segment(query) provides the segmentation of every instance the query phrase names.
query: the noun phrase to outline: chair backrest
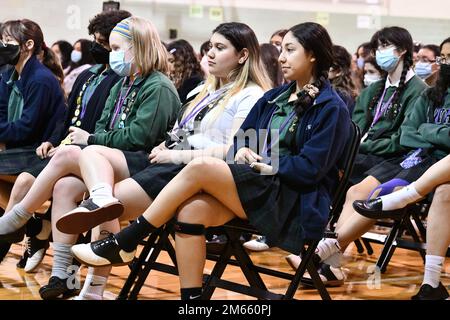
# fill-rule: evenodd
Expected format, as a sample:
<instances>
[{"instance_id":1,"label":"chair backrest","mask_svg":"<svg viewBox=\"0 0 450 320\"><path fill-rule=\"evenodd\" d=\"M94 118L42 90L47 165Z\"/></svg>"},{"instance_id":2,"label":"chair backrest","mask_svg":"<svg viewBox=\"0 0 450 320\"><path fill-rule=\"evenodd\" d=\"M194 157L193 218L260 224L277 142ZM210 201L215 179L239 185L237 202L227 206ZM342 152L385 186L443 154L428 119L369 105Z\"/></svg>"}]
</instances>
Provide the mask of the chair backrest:
<instances>
[{"instance_id":1,"label":"chair backrest","mask_svg":"<svg viewBox=\"0 0 450 320\"><path fill-rule=\"evenodd\" d=\"M361 133L359 127L351 120L351 130L350 135L347 142L344 153L340 159L338 164L340 169L340 179L332 200L331 208L330 213L330 217L333 218L336 214L336 212L340 207L347 191L349 180L353 170L354 161L358 152L361 138Z\"/></svg>"}]
</instances>

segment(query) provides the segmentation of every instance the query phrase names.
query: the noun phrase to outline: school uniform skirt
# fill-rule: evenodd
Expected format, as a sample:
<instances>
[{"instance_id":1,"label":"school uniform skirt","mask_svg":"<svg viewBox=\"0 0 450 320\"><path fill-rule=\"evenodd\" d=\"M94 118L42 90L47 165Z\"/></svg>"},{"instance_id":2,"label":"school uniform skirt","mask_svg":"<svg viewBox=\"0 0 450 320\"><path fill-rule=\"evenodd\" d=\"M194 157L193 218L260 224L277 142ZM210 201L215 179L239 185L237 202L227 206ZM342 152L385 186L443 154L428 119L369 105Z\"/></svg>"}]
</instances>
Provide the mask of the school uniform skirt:
<instances>
[{"instance_id":1,"label":"school uniform skirt","mask_svg":"<svg viewBox=\"0 0 450 320\"><path fill-rule=\"evenodd\" d=\"M303 228L299 228L300 224L299 205L300 193L287 185L280 182L278 175L262 175L258 172L256 172L246 164L228 164L233 176L241 203L250 224L267 237L267 242L269 246L276 246L290 252L298 254L304 243L304 239Z\"/></svg>"},{"instance_id":2,"label":"school uniform skirt","mask_svg":"<svg viewBox=\"0 0 450 320\"><path fill-rule=\"evenodd\" d=\"M28 147L24 148L18 148L10 149L0 152L0 175L9 175L16 176L23 172L29 173L35 177L43 170L48 163L50 159L40 159L36 154L34 147Z\"/></svg>"},{"instance_id":3,"label":"school uniform skirt","mask_svg":"<svg viewBox=\"0 0 450 320\"><path fill-rule=\"evenodd\" d=\"M148 158L148 153L147 153L143 151L122 151L125 157L130 175L130 177L145 169L150 163L149 159Z\"/></svg>"},{"instance_id":4,"label":"school uniform skirt","mask_svg":"<svg viewBox=\"0 0 450 320\"><path fill-rule=\"evenodd\" d=\"M372 176L377 179L380 183L384 183L395 178L401 179L411 183L419 178L434 164L439 160L429 155L425 155L419 163L409 168L403 168L400 164L404 161L406 157L400 157L387 160L383 161L366 172L367 176Z\"/></svg>"},{"instance_id":5,"label":"school uniform skirt","mask_svg":"<svg viewBox=\"0 0 450 320\"><path fill-rule=\"evenodd\" d=\"M141 187L149 196L151 199L155 199L160 192L185 166L185 164L173 164L169 163L153 164L149 164L147 159L147 164L144 169L132 175L131 178L137 182Z\"/></svg>"},{"instance_id":6,"label":"school uniform skirt","mask_svg":"<svg viewBox=\"0 0 450 320\"><path fill-rule=\"evenodd\" d=\"M379 164L385 161L386 159L375 155L358 153L355 158L353 167L352 174L349 179L349 182L353 185L357 184L364 180L368 176L366 172Z\"/></svg>"}]
</instances>

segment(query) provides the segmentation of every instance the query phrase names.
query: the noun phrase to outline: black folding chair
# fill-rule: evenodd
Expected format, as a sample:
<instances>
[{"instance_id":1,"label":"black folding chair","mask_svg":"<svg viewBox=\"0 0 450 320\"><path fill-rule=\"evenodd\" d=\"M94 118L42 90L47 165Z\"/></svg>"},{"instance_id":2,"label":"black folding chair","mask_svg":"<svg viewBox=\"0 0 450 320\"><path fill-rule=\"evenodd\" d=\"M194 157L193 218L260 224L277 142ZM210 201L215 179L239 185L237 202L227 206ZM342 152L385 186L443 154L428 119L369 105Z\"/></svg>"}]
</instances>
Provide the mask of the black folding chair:
<instances>
[{"instance_id":1,"label":"black folding chair","mask_svg":"<svg viewBox=\"0 0 450 320\"><path fill-rule=\"evenodd\" d=\"M320 240L316 239L307 240L301 251L302 259L300 264L295 274L282 272L264 267L255 265L248 254L243 247L240 241L242 233L250 232L258 235L260 233L246 221L239 219L235 219L224 225L223 229L228 239L227 245L222 253L218 256L209 256L209 259L215 259L217 261L210 275L206 277L202 298L207 300L211 298L216 288L221 288L262 299L292 299L306 270L308 271L315 288L317 289L322 299L327 300L332 300L322 281L313 262L313 256ZM341 173L340 181L333 198L330 210L330 221L329 228L342 206L353 166L354 160L358 151L360 140L360 131L356 124L352 123L352 134L347 144L345 153L341 159L340 163ZM289 286L284 294L279 294L269 291L260 275L264 274L284 279L290 280ZM239 266L250 286L221 279L227 265L235 265ZM336 233L327 230L324 237L336 238ZM231 259L232 255L236 259Z\"/></svg>"},{"instance_id":2,"label":"black folding chair","mask_svg":"<svg viewBox=\"0 0 450 320\"><path fill-rule=\"evenodd\" d=\"M233 290L234 286L227 287L227 282L220 279L227 265L233 265L240 266L251 286L241 293L266 299L291 299L295 293L301 278L307 269L310 273L313 281L323 299L331 299L312 262L312 257L319 240L307 241L302 253L303 259L295 275L259 266L255 266L241 244L240 239L241 234L246 232L259 233L244 220L236 219L220 228L214 228L218 232L225 232L228 238L228 243L220 255L212 254L207 254L207 259L217 261L211 275L204 275L204 289L203 298L208 299L212 296L215 287L221 287ZM141 289L150 271L155 270L171 274L178 275L175 251L169 238L174 235L173 223L169 222L151 234L148 239L142 243L144 246L140 254L130 266L131 272L117 298L121 300L127 299L136 300ZM360 132L358 127L352 122L352 136L347 145L345 154L341 160L342 175L330 209L330 217L334 217L342 205L348 185L348 181L359 146ZM285 295L281 295L268 292L259 274L260 273L271 275L292 281ZM174 265L160 264L157 259L161 251L167 251ZM328 233L324 236L335 237L333 233ZM237 259L230 259L233 254Z\"/></svg>"},{"instance_id":3,"label":"black folding chair","mask_svg":"<svg viewBox=\"0 0 450 320\"><path fill-rule=\"evenodd\" d=\"M151 270L155 270L174 275L178 275L176 260L175 251L170 241L169 236L173 235L173 223L169 222L150 234L147 240L142 242L143 248L140 254L130 265L131 271L117 298L119 300L136 300L141 289L144 284L147 277ZM174 266L157 262L157 259L161 251L167 251L171 260Z\"/></svg>"},{"instance_id":4,"label":"black folding chair","mask_svg":"<svg viewBox=\"0 0 450 320\"><path fill-rule=\"evenodd\" d=\"M370 243L376 243L384 245L382 251L377 261L376 266L382 274L385 272L394 252L397 247L417 251L419 252L424 262L425 261L426 247L426 230L420 217L422 215L427 213L429 206L428 202L421 202L409 207L405 208L402 217L391 222L387 223L380 221L376 224L383 226L392 228L391 229L384 239L373 238L366 234L361 237L367 249L369 254L373 253ZM417 231L412 222L413 220L417 228ZM406 239L408 234L412 239Z\"/></svg>"}]
</instances>

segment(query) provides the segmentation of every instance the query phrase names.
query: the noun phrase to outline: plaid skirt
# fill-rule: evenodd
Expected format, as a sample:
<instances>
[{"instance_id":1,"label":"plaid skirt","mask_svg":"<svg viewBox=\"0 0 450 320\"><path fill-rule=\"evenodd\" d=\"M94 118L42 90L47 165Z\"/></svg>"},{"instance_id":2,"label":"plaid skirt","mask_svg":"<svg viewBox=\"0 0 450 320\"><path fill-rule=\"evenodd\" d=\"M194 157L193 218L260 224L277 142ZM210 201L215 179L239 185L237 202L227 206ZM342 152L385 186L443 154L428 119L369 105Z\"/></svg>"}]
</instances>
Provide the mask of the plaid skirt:
<instances>
[{"instance_id":1,"label":"plaid skirt","mask_svg":"<svg viewBox=\"0 0 450 320\"><path fill-rule=\"evenodd\" d=\"M228 164L237 188L238 194L243 208L251 225L267 237L267 244L270 246L276 246L290 252L298 254L300 249L304 243L304 239L303 228L299 228L300 222L300 217L298 213L300 196L299 192L282 183L277 175L262 175L245 164Z\"/></svg>"},{"instance_id":2,"label":"plaid skirt","mask_svg":"<svg viewBox=\"0 0 450 320\"><path fill-rule=\"evenodd\" d=\"M48 162L48 159L41 160L36 154L34 147L26 147L20 148L8 149L4 151L0 152L0 175L18 175L23 172L29 172L32 168L37 167L43 169ZM32 172L36 171L31 170Z\"/></svg>"},{"instance_id":3,"label":"plaid skirt","mask_svg":"<svg viewBox=\"0 0 450 320\"><path fill-rule=\"evenodd\" d=\"M387 160L383 161L366 172L368 176L372 176L377 179L380 183L384 183L395 178L401 179L411 183L418 179L420 177L434 164L438 161L435 157L429 156L425 156L421 162L415 165L410 168L405 169L400 165L405 159L405 157L400 157Z\"/></svg>"},{"instance_id":4,"label":"plaid skirt","mask_svg":"<svg viewBox=\"0 0 450 320\"><path fill-rule=\"evenodd\" d=\"M151 199L155 199L160 192L185 166L185 164L152 164L148 165L148 159L147 161L147 165L144 169L130 177L136 181L149 196Z\"/></svg>"},{"instance_id":5,"label":"plaid skirt","mask_svg":"<svg viewBox=\"0 0 450 320\"><path fill-rule=\"evenodd\" d=\"M368 176L367 171L368 171L379 164L385 161L386 159L381 157L369 154L364 154L358 153L356 156L351 176L350 175L349 182L353 185L358 184Z\"/></svg>"}]
</instances>

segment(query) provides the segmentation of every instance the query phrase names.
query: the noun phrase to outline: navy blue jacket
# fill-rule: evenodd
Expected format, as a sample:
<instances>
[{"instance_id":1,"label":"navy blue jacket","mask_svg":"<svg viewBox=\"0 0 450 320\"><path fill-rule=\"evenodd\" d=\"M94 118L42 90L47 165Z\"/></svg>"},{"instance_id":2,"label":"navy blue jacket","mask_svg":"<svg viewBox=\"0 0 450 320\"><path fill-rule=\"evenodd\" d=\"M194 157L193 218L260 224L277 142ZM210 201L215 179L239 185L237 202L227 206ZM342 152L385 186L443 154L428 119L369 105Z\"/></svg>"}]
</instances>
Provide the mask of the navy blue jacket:
<instances>
[{"instance_id":1,"label":"navy blue jacket","mask_svg":"<svg viewBox=\"0 0 450 320\"><path fill-rule=\"evenodd\" d=\"M63 121L66 107L62 90L60 85L55 77L48 68L39 62L35 56L32 56L25 65L20 78L16 83L17 88L21 92L24 102L22 114L20 118L12 122L8 122L8 103L10 94L13 87L7 84L14 69L5 73L0 81L0 142L6 143L7 148L13 148L27 146L38 146L42 142L47 141L56 125L59 121Z\"/></svg>"},{"instance_id":2,"label":"navy blue jacket","mask_svg":"<svg viewBox=\"0 0 450 320\"><path fill-rule=\"evenodd\" d=\"M298 215L305 239L318 239L322 237L327 223L332 196L338 181L338 162L343 154L346 143L350 136L351 120L346 105L327 81L320 92L313 105L306 110L300 120L296 135L295 150L291 150L293 155L281 156L279 160L278 176L281 182L287 184L291 189L298 190L300 203ZM242 125L240 130L267 128L270 117L276 107L273 100L288 88L290 84L285 85L268 91L255 105ZM298 199L288 199L294 202ZM258 149L253 151L260 153ZM263 145L258 142L258 146Z\"/></svg>"}]
</instances>

